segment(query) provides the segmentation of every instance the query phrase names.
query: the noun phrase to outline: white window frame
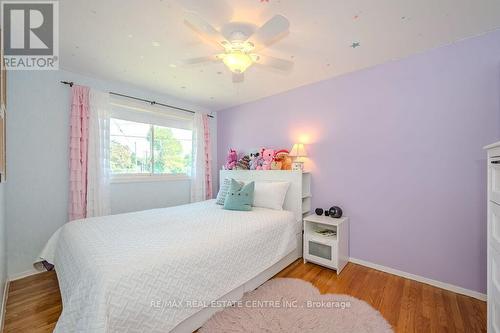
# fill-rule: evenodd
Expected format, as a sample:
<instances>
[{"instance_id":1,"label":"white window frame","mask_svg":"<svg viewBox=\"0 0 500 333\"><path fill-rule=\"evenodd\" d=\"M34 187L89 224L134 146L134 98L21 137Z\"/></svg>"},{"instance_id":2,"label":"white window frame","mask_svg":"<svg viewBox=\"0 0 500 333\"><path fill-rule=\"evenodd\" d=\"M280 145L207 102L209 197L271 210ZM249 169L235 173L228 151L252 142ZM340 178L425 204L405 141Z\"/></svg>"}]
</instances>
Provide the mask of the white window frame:
<instances>
[{"instance_id":1,"label":"white window frame","mask_svg":"<svg viewBox=\"0 0 500 333\"><path fill-rule=\"evenodd\" d=\"M135 174L129 173L131 174L111 174L110 181L112 183L130 183L135 182L144 183L148 182L169 181L186 181L191 180L190 176L186 174Z\"/></svg>"},{"instance_id":2,"label":"white window frame","mask_svg":"<svg viewBox=\"0 0 500 333\"><path fill-rule=\"evenodd\" d=\"M184 181L191 180L191 176L186 173L172 174L174 173L164 173L162 174L154 173L154 141L154 126L164 126L159 124L155 124L151 122L142 122L133 120L121 119L119 111L112 111L110 114L110 119L119 119L150 125L152 138L151 139L151 173L125 173L121 174L112 172L110 167L110 182L113 183L147 182L168 181ZM140 112L156 112L145 108L138 109L137 107L132 107ZM123 102L119 103L111 103L112 106L123 107ZM174 114L172 117L179 117ZM110 143L111 141L111 131L110 134ZM110 155L111 153L111 144L110 146ZM183 117L181 118L185 119L188 117ZM174 126L169 128L175 128Z\"/></svg>"}]
</instances>

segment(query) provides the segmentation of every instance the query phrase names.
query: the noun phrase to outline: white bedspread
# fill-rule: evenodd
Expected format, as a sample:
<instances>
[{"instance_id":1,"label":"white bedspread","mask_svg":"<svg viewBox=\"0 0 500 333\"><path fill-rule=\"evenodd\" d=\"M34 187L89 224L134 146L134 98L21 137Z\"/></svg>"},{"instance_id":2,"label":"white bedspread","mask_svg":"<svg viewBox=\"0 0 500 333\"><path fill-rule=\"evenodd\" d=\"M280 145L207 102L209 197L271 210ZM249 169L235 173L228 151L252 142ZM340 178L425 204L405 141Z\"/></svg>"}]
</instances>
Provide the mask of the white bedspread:
<instances>
[{"instance_id":1,"label":"white bedspread","mask_svg":"<svg viewBox=\"0 0 500 333\"><path fill-rule=\"evenodd\" d=\"M296 223L291 212L256 208L250 212L227 211L210 201L168 208L76 221L66 224L52 242L55 246L55 264L62 294L63 310L54 332L167 332L202 308L186 306L189 302L208 302L216 300L230 291L246 282L281 259L296 247Z\"/></svg>"}]
</instances>

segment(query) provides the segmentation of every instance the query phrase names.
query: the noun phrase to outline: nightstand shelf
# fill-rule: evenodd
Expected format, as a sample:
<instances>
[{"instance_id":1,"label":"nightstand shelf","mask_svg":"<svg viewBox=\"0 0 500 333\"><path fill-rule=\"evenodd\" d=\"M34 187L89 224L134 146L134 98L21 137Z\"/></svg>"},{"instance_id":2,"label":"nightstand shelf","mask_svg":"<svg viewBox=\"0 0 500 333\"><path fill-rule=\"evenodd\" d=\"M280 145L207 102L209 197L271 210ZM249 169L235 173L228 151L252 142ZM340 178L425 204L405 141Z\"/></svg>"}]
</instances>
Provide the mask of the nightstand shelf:
<instances>
[{"instance_id":1,"label":"nightstand shelf","mask_svg":"<svg viewBox=\"0 0 500 333\"><path fill-rule=\"evenodd\" d=\"M344 217L338 219L324 216L313 215L309 215L304 218L304 245L303 254L304 262L312 262L336 270L338 275L347 264L349 257L349 233L348 218ZM324 231L326 230L331 231L329 235L320 234L319 231Z\"/></svg>"},{"instance_id":2,"label":"nightstand shelf","mask_svg":"<svg viewBox=\"0 0 500 333\"><path fill-rule=\"evenodd\" d=\"M310 214L312 207L311 180L311 173L309 172L303 172L302 175L302 212L303 216L306 216Z\"/></svg>"}]
</instances>

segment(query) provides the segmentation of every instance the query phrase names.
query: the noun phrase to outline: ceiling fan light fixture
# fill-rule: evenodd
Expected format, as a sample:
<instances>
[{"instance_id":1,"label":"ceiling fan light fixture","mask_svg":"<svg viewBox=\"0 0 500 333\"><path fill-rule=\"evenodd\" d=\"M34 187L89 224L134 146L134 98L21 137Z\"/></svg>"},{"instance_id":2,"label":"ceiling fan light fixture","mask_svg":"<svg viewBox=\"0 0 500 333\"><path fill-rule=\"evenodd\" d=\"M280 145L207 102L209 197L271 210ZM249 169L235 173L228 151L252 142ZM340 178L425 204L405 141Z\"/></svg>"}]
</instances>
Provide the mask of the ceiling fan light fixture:
<instances>
[{"instance_id":1,"label":"ceiling fan light fixture","mask_svg":"<svg viewBox=\"0 0 500 333\"><path fill-rule=\"evenodd\" d=\"M290 71L293 66L293 61L255 54L261 50L273 44L285 36L289 31L290 23L287 18L282 15L275 15L260 27L256 27L254 24L242 22L230 22L217 29L195 13L187 12L184 22L188 26L204 39L213 43L225 50L218 54L208 56L189 59L182 62L186 65L191 65L222 61L227 68L233 73L232 78L233 83L243 82L244 78L244 72L254 64L256 64L260 67L271 68L284 72ZM219 75L223 72L217 72Z\"/></svg>"},{"instance_id":2,"label":"ceiling fan light fixture","mask_svg":"<svg viewBox=\"0 0 500 333\"><path fill-rule=\"evenodd\" d=\"M253 60L251 56L243 52L237 51L225 54L222 60L225 65L229 68L231 72L236 73L243 73L253 64Z\"/></svg>"},{"instance_id":3,"label":"ceiling fan light fixture","mask_svg":"<svg viewBox=\"0 0 500 333\"><path fill-rule=\"evenodd\" d=\"M230 42L232 43L226 45L225 48L228 53L239 51L245 53L249 53L254 50L254 46L252 43L245 41L238 40L234 40Z\"/></svg>"}]
</instances>

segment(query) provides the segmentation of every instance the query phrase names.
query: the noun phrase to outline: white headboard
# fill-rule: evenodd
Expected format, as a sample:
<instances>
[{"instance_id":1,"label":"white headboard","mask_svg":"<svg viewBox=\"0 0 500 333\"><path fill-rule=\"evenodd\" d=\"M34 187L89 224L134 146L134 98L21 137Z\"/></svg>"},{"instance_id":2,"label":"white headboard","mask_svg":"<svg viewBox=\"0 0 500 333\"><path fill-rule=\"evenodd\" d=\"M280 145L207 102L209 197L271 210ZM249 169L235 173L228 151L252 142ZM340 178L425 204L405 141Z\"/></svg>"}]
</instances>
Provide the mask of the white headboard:
<instances>
[{"instance_id":1,"label":"white headboard","mask_svg":"<svg viewBox=\"0 0 500 333\"><path fill-rule=\"evenodd\" d=\"M293 212L296 218L296 221L301 221L303 213L302 201L303 195L303 173L299 171L263 170L221 170L219 181L222 185L224 178L233 178L237 180L252 181L285 181L291 183L287 193L284 204L284 209Z\"/></svg>"}]
</instances>

